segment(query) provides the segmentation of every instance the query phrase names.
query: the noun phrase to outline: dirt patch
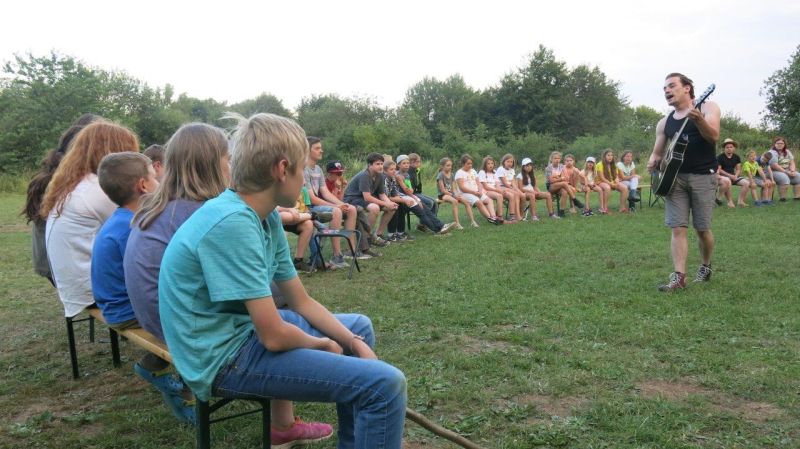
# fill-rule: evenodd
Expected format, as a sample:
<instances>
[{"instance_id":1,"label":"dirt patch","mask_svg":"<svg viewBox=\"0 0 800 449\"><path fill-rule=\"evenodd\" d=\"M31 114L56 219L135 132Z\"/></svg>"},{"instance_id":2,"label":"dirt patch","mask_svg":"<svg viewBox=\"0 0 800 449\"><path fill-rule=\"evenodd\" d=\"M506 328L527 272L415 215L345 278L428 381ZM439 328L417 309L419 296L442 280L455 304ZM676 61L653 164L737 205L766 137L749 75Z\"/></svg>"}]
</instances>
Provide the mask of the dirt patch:
<instances>
[{"instance_id":1,"label":"dirt patch","mask_svg":"<svg viewBox=\"0 0 800 449\"><path fill-rule=\"evenodd\" d=\"M572 416L572 410L581 408L588 402L585 398L576 396L558 397L533 394L528 394L511 398L510 401L523 406L527 405L534 406L539 412L548 416L552 416L565 417Z\"/></svg>"},{"instance_id":2,"label":"dirt patch","mask_svg":"<svg viewBox=\"0 0 800 449\"><path fill-rule=\"evenodd\" d=\"M486 352L495 351L503 352L504 353L514 351L514 352L525 351L527 350L521 347L504 341L496 340L485 340L467 336L457 338L457 342L453 343L460 345L463 352L470 354L478 354Z\"/></svg>"},{"instance_id":3,"label":"dirt patch","mask_svg":"<svg viewBox=\"0 0 800 449\"><path fill-rule=\"evenodd\" d=\"M763 423L783 415L784 411L775 405L763 402L749 401L706 388L684 381L672 382L661 380L641 382L636 387L645 398L659 397L671 401L681 401L690 396L703 396L714 409L740 416L743 419L755 423Z\"/></svg>"}]
</instances>

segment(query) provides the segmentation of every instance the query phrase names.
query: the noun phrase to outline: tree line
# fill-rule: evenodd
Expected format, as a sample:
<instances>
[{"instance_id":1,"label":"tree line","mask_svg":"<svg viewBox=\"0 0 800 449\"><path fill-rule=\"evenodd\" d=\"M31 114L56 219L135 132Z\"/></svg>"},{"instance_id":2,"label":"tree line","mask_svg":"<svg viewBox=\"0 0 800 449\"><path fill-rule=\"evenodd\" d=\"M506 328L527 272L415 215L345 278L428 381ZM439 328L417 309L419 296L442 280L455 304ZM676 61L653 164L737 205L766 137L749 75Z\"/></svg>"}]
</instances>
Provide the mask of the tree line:
<instances>
[{"instance_id":1,"label":"tree line","mask_svg":"<svg viewBox=\"0 0 800 449\"><path fill-rule=\"evenodd\" d=\"M280 99L268 92L235 104L177 94L172 86L153 87L126 74L88 66L71 56L52 53L46 56L18 55L4 64L0 88L0 172L16 173L36 167L44 154L55 145L61 132L79 115L89 111L130 127L139 135L143 145L163 144L181 124L195 120L225 127L221 118L227 110L246 115L266 111L296 119L308 134L324 138L327 155L351 160L372 151L394 154L416 152L433 161L444 155L457 156L465 152L477 157L489 154L498 156L506 152L533 157L537 164L543 164L552 150L570 151L580 158L608 149L631 150L640 157L646 157L652 148L656 123L662 114L646 106L632 107L620 91L618 82L608 78L599 68L583 65L572 67L557 59L551 49L540 46L522 66L507 73L496 85L482 90L471 88L458 73L443 80L427 77L410 87L401 106L387 109L371 98L346 98L335 94L307 95L292 112ZM764 83L768 102L766 121L757 129L730 113L722 118L722 135L739 140L741 148L766 149L774 132L786 132L791 136L800 134L800 96L796 91L800 74L800 46L789 67L778 71Z\"/></svg>"}]
</instances>

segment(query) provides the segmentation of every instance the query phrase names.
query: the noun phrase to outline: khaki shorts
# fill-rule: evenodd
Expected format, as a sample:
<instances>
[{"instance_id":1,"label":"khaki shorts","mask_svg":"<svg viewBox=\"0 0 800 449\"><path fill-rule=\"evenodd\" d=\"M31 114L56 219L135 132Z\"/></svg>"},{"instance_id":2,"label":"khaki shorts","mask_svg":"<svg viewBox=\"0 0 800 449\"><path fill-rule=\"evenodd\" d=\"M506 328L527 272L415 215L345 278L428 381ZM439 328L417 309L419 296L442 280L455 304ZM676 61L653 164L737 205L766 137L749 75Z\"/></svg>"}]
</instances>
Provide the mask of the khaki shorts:
<instances>
[{"instance_id":1,"label":"khaki shorts","mask_svg":"<svg viewBox=\"0 0 800 449\"><path fill-rule=\"evenodd\" d=\"M715 204L715 194L717 187L717 174L686 174L680 173L677 177L671 193L665 197L665 223L669 228L688 227L690 211L694 228L699 231L705 231L711 228L712 215Z\"/></svg>"}]
</instances>

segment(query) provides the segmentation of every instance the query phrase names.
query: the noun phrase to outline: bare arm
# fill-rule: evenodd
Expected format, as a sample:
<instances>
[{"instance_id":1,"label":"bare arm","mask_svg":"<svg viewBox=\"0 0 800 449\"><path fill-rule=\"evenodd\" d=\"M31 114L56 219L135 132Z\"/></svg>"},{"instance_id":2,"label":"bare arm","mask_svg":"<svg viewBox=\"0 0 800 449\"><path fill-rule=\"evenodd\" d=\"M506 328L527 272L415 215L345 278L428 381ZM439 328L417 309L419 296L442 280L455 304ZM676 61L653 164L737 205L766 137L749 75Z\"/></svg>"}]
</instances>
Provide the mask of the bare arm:
<instances>
[{"instance_id":1,"label":"bare arm","mask_svg":"<svg viewBox=\"0 0 800 449\"><path fill-rule=\"evenodd\" d=\"M347 353L352 353L363 358L376 358L374 352L362 341L355 338L354 334L337 320L325 307L309 296L299 279L296 277L287 281L278 283L280 290L286 298L288 307L302 316L316 329L331 339L333 343L340 347L340 354L342 349Z\"/></svg>"},{"instance_id":2,"label":"bare arm","mask_svg":"<svg viewBox=\"0 0 800 449\"><path fill-rule=\"evenodd\" d=\"M657 164L663 159L666 146L666 137L665 132L666 116L658 122L656 130L656 136L653 150L647 164L647 170L652 173L656 168Z\"/></svg>"},{"instance_id":3,"label":"bare arm","mask_svg":"<svg viewBox=\"0 0 800 449\"><path fill-rule=\"evenodd\" d=\"M251 318L260 341L269 351L278 352L299 348L304 348L322 350L338 353L342 353L341 347L335 342L327 338L318 338L307 334L294 325L283 321L278 312L272 297L266 297L245 301L245 305Z\"/></svg>"},{"instance_id":4,"label":"bare arm","mask_svg":"<svg viewBox=\"0 0 800 449\"><path fill-rule=\"evenodd\" d=\"M696 125L703 138L709 142L715 143L718 141L720 133L720 107L714 102L709 101L703 104L698 111L695 107L689 112L688 116Z\"/></svg>"}]
</instances>

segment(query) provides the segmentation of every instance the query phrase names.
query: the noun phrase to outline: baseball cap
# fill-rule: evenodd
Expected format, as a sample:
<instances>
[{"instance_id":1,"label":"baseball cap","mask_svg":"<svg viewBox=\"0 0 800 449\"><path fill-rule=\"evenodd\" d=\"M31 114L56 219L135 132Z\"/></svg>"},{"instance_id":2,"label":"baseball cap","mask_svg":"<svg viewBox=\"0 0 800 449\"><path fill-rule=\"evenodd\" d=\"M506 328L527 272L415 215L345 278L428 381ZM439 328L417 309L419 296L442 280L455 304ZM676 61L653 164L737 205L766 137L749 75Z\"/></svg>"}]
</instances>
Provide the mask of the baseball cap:
<instances>
[{"instance_id":1,"label":"baseball cap","mask_svg":"<svg viewBox=\"0 0 800 449\"><path fill-rule=\"evenodd\" d=\"M344 171L344 167L342 163L340 161L336 160L332 160L327 163L326 167L326 171L329 173L343 173Z\"/></svg>"},{"instance_id":2,"label":"baseball cap","mask_svg":"<svg viewBox=\"0 0 800 449\"><path fill-rule=\"evenodd\" d=\"M524 165L532 164L533 162L531 158L527 158L526 156L521 162L521 166L526 166Z\"/></svg>"},{"instance_id":3,"label":"baseball cap","mask_svg":"<svg viewBox=\"0 0 800 449\"><path fill-rule=\"evenodd\" d=\"M409 158L407 155L403 154L399 155L398 155L396 159L396 163L398 163L398 164L405 160L409 160Z\"/></svg>"},{"instance_id":4,"label":"baseball cap","mask_svg":"<svg viewBox=\"0 0 800 449\"><path fill-rule=\"evenodd\" d=\"M586 158L586 162L589 163L589 162L596 163L596 161L594 157L590 156Z\"/></svg>"}]
</instances>

